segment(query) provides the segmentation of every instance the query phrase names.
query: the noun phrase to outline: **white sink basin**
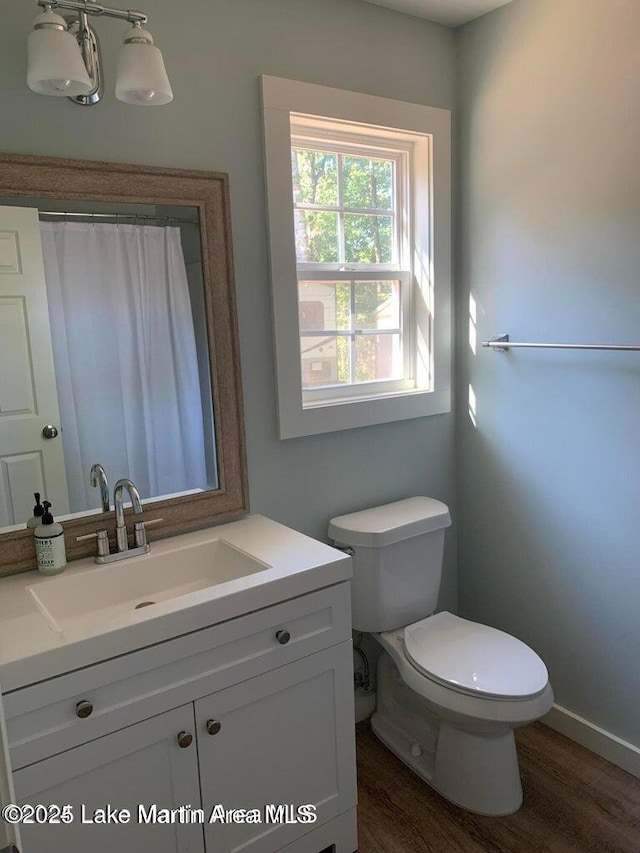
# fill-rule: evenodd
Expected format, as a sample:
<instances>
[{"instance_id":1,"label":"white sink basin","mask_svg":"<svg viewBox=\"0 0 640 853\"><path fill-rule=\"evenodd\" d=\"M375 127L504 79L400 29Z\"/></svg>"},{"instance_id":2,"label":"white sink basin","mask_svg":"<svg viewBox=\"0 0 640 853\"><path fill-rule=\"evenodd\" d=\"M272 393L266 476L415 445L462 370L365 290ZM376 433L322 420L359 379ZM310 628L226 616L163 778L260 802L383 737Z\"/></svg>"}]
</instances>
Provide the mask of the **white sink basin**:
<instances>
[{"instance_id":1,"label":"white sink basin","mask_svg":"<svg viewBox=\"0 0 640 853\"><path fill-rule=\"evenodd\" d=\"M155 605L269 569L270 565L250 556L222 539L216 539L172 551L154 554L153 547L149 554L99 566L90 567L79 572L42 581L27 588L52 631L59 632L79 630L131 619L137 612L152 617Z\"/></svg>"},{"instance_id":2,"label":"white sink basin","mask_svg":"<svg viewBox=\"0 0 640 853\"><path fill-rule=\"evenodd\" d=\"M341 552L260 515L250 515L238 520L154 541L149 554L99 566L89 557L71 562L63 574L49 579L34 573L19 573L0 579L0 677L3 693L192 633L350 579L352 562ZM156 601L155 605L134 609L145 601Z\"/></svg>"}]
</instances>

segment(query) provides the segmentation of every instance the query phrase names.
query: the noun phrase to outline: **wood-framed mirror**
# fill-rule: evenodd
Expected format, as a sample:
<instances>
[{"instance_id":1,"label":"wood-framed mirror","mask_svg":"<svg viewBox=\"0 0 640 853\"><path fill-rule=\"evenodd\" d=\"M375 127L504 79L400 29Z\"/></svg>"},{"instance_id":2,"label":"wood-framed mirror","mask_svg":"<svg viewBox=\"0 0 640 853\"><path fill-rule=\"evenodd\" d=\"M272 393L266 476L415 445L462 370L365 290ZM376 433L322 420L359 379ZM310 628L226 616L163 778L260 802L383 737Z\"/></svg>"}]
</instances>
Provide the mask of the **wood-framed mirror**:
<instances>
[{"instance_id":1,"label":"wood-framed mirror","mask_svg":"<svg viewBox=\"0 0 640 853\"><path fill-rule=\"evenodd\" d=\"M248 489L227 176L221 173L7 154L0 154L0 575L36 567L33 531L26 529L35 491L47 497L64 526L68 560L95 553L95 541L77 539L105 528L114 536L113 495L108 509L90 479L91 465L102 464L112 486L123 475L135 481L144 503L144 519L164 519L149 531L150 540L237 518L248 512Z\"/></svg>"}]
</instances>

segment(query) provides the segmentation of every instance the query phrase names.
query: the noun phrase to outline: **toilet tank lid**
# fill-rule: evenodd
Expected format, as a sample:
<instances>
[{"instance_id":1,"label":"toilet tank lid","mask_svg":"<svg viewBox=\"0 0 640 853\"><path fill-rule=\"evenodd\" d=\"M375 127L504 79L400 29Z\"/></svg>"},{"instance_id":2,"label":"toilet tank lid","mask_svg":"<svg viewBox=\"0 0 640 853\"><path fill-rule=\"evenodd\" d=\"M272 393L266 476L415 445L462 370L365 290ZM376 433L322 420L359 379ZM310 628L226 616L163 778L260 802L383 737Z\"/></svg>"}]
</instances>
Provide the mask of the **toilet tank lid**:
<instances>
[{"instance_id":1,"label":"toilet tank lid","mask_svg":"<svg viewBox=\"0 0 640 853\"><path fill-rule=\"evenodd\" d=\"M447 527L452 523L448 507L443 503L433 498L418 496L396 502L333 518L330 522L328 531L331 538L340 544L365 547L381 547Z\"/></svg>"}]
</instances>

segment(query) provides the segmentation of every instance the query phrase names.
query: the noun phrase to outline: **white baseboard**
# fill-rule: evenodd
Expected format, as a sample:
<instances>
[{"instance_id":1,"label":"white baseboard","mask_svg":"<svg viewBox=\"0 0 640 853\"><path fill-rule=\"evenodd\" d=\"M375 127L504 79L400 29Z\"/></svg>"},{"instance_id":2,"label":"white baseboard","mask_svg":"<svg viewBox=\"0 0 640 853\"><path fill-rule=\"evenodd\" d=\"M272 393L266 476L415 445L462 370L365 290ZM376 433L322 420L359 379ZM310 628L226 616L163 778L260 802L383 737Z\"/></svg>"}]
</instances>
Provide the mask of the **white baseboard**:
<instances>
[{"instance_id":1,"label":"white baseboard","mask_svg":"<svg viewBox=\"0 0 640 853\"><path fill-rule=\"evenodd\" d=\"M588 749L631 774L640 778L640 749L568 710L560 706L554 704L551 710L541 721L548 726L582 745Z\"/></svg>"}]
</instances>

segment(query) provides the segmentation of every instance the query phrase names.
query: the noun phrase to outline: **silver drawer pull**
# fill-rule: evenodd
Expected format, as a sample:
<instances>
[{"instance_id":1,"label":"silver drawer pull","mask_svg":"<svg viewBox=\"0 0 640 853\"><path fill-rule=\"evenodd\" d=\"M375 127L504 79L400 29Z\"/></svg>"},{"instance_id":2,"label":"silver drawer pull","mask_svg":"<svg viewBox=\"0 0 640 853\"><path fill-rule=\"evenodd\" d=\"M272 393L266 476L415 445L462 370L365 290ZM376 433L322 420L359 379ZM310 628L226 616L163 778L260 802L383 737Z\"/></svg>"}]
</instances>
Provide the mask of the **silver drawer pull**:
<instances>
[{"instance_id":1,"label":"silver drawer pull","mask_svg":"<svg viewBox=\"0 0 640 853\"><path fill-rule=\"evenodd\" d=\"M221 729L221 725L220 721L211 719L207 721L206 726L208 734L213 736L219 733Z\"/></svg>"},{"instance_id":2,"label":"silver drawer pull","mask_svg":"<svg viewBox=\"0 0 640 853\"><path fill-rule=\"evenodd\" d=\"M93 711L93 705L91 701L85 700L80 700L76 705L76 716L82 719L89 717Z\"/></svg>"},{"instance_id":3,"label":"silver drawer pull","mask_svg":"<svg viewBox=\"0 0 640 853\"><path fill-rule=\"evenodd\" d=\"M276 631L276 638L278 642L282 645L286 644L291 640L290 633L285 629Z\"/></svg>"},{"instance_id":4,"label":"silver drawer pull","mask_svg":"<svg viewBox=\"0 0 640 853\"><path fill-rule=\"evenodd\" d=\"M178 734L178 745L182 748L188 748L191 744L193 740L193 736L189 732L183 731Z\"/></svg>"}]
</instances>

